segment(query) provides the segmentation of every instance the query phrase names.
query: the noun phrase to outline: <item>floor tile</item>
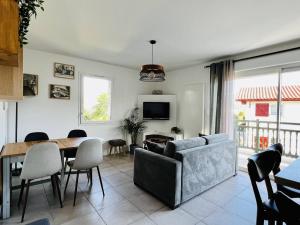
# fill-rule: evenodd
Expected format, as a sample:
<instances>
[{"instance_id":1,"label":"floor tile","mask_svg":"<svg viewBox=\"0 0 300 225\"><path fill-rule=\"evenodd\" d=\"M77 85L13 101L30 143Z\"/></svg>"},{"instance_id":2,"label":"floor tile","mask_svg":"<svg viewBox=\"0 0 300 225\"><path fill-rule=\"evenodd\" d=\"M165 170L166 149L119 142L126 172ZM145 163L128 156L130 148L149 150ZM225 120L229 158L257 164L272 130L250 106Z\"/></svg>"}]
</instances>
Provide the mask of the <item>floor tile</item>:
<instances>
[{"instance_id":1,"label":"floor tile","mask_svg":"<svg viewBox=\"0 0 300 225\"><path fill-rule=\"evenodd\" d=\"M160 201L148 194L145 193L143 194L131 196L131 197L127 199L139 209L145 213L145 214L149 215L160 209L164 207L164 204L160 202Z\"/></svg>"},{"instance_id":2,"label":"floor tile","mask_svg":"<svg viewBox=\"0 0 300 225\"><path fill-rule=\"evenodd\" d=\"M98 214L99 213L93 213L77 218L73 219L61 224L62 225L105 225L105 223L102 219Z\"/></svg>"},{"instance_id":3,"label":"floor tile","mask_svg":"<svg viewBox=\"0 0 300 225\"><path fill-rule=\"evenodd\" d=\"M131 178L127 175L123 173L119 172L118 173L105 177L104 176L104 180L106 180L110 185L114 187L125 183L132 182Z\"/></svg>"},{"instance_id":4,"label":"floor tile","mask_svg":"<svg viewBox=\"0 0 300 225\"><path fill-rule=\"evenodd\" d=\"M198 219L202 219L208 216L218 209L220 209L220 207L213 203L205 199L204 199L200 196L198 196L188 201L182 205L181 206L180 208L184 210L190 214L198 218Z\"/></svg>"},{"instance_id":5,"label":"floor tile","mask_svg":"<svg viewBox=\"0 0 300 225\"><path fill-rule=\"evenodd\" d=\"M114 204L110 206L104 208L98 211L105 222L106 224L111 225L126 225L136 221L146 216L145 215L144 213L143 213L133 205L133 204L126 200L125 200L120 203Z\"/></svg>"},{"instance_id":6,"label":"floor tile","mask_svg":"<svg viewBox=\"0 0 300 225\"><path fill-rule=\"evenodd\" d=\"M226 210L221 209L216 211L209 216L203 220L200 222L202 222L208 225L253 225L253 223L247 221L240 217L236 215L225 211Z\"/></svg>"},{"instance_id":7,"label":"floor tile","mask_svg":"<svg viewBox=\"0 0 300 225\"><path fill-rule=\"evenodd\" d=\"M64 203L64 207L62 208L56 206L56 207L51 208L50 213L51 211L52 217L53 215L54 224L59 224L64 223L75 218L80 218L88 214L95 213L96 211L94 207L90 204L88 200L82 197L77 199L76 204L77 205L73 206L73 201L65 201Z\"/></svg>"},{"instance_id":8,"label":"floor tile","mask_svg":"<svg viewBox=\"0 0 300 225\"><path fill-rule=\"evenodd\" d=\"M155 224L152 220L147 217L143 217L143 218L136 221L132 223L129 224L131 225L155 225Z\"/></svg>"},{"instance_id":9,"label":"floor tile","mask_svg":"<svg viewBox=\"0 0 300 225\"><path fill-rule=\"evenodd\" d=\"M246 200L236 197L235 197L224 206L224 209L229 212L233 214L235 214L247 220L253 224L255 224L256 220L256 215L257 209L256 205Z\"/></svg>"},{"instance_id":10,"label":"floor tile","mask_svg":"<svg viewBox=\"0 0 300 225\"><path fill-rule=\"evenodd\" d=\"M131 181L132 182L128 182L115 187L115 190L123 196L127 198L129 198L133 196L137 196L146 193L143 190L138 187Z\"/></svg>"},{"instance_id":11,"label":"floor tile","mask_svg":"<svg viewBox=\"0 0 300 225\"><path fill-rule=\"evenodd\" d=\"M102 192L98 192L87 194L86 195L87 200L97 209L101 209L108 206L122 201L123 199L124 201L124 197L113 189L107 189L109 190L105 190L105 195L103 198Z\"/></svg>"},{"instance_id":12,"label":"floor tile","mask_svg":"<svg viewBox=\"0 0 300 225\"><path fill-rule=\"evenodd\" d=\"M224 189L218 188L218 186L215 186L215 187L208 190L201 194L201 197L217 205L222 207L223 206L235 196L235 193Z\"/></svg>"},{"instance_id":13,"label":"floor tile","mask_svg":"<svg viewBox=\"0 0 300 225\"><path fill-rule=\"evenodd\" d=\"M153 220L156 224L161 225L171 225L169 224L176 225L189 225L196 224L198 221L199 220L189 214L183 210L179 208L172 210L166 207L165 207L150 215L151 220Z\"/></svg>"}]
</instances>

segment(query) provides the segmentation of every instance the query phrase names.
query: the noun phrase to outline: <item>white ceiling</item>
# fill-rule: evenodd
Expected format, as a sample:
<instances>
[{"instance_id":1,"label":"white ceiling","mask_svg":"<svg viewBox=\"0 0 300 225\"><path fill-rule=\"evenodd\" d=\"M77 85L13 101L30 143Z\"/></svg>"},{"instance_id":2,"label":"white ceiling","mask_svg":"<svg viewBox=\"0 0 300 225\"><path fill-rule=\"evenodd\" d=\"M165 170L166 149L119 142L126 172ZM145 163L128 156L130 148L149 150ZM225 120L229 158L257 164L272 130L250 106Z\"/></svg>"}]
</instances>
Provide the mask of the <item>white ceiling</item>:
<instances>
[{"instance_id":1,"label":"white ceiling","mask_svg":"<svg viewBox=\"0 0 300 225\"><path fill-rule=\"evenodd\" d=\"M271 45L296 39L300 37L300 0L184 0L45 0L45 12L40 12L36 20L32 20L28 37L30 48L90 59L138 69L142 64L151 63L151 48L147 41L155 38L158 42L154 50L155 57L154 61L164 65L168 70L198 63L224 56L231 55Z\"/></svg>"}]
</instances>

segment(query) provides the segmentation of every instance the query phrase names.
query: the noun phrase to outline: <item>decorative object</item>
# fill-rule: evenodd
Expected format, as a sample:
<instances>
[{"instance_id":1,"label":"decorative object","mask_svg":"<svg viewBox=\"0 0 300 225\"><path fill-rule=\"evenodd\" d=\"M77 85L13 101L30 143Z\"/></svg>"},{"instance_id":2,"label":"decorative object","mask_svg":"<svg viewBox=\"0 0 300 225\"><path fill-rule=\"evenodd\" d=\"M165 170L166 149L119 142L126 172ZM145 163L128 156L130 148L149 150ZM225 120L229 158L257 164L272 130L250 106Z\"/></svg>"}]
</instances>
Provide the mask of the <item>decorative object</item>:
<instances>
[{"instance_id":1,"label":"decorative object","mask_svg":"<svg viewBox=\"0 0 300 225\"><path fill-rule=\"evenodd\" d=\"M152 93L154 95L162 95L163 93L163 91L161 90L153 90Z\"/></svg>"},{"instance_id":2,"label":"decorative object","mask_svg":"<svg viewBox=\"0 0 300 225\"><path fill-rule=\"evenodd\" d=\"M70 79L74 79L75 75L75 67L74 65L70 65L61 63L54 63L54 76L56 77Z\"/></svg>"},{"instance_id":3,"label":"decorative object","mask_svg":"<svg viewBox=\"0 0 300 225\"><path fill-rule=\"evenodd\" d=\"M171 132L177 134L181 133L181 129L177 127L172 127L171 130Z\"/></svg>"},{"instance_id":4,"label":"decorative object","mask_svg":"<svg viewBox=\"0 0 300 225\"><path fill-rule=\"evenodd\" d=\"M43 4L44 1L42 0L33 0L27 1L29 0L16 0L18 1L19 11L19 39L20 45L21 47L26 44L28 43L27 40L26 36L28 32L28 28L30 23L30 20L32 16L37 16L37 9L42 9L40 10L44 11Z\"/></svg>"},{"instance_id":5,"label":"decorative object","mask_svg":"<svg viewBox=\"0 0 300 225\"><path fill-rule=\"evenodd\" d=\"M122 121L121 129L127 133L131 136L130 153L131 154L133 154L136 147L138 147L137 142L138 135L142 133L145 129L146 128L145 123L147 121L140 120L139 113L139 108L135 107L131 112L130 116Z\"/></svg>"},{"instance_id":6,"label":"decorative object","mask_svg":"<svg viewBox=\"0 0 300 225\"><path fill-rule=\"evenodd\" d=\"M34 96L38 95L38 75L28 74L24 74L23 77L23 96Z\"/></svg>"},{"instance_id":7,"label":"decorative object","mask_svg":"<svg viewBox=\"0 0 300 225\"><path fill-rule=\"evenodd\" d=\"M165 74L164 69L162 65L154 64L153 63L153 45L156 44L156 40L150 40L150 43L152 47L152 64L147 64L142 66L140 74L140 81L151 82L161 82L165 80Z\"/></svg>"},{"instance_id":8,"label":"decorative object","mask_svg":"<svg viewBox=\"0 0 300 225\"><path fill-rule=\"evenodd\" d=\"M50 84L49 87L49 97L55 99L62 99L69 100L70 98L70 86L62 85Z\"/></svg>"}]
</instances>

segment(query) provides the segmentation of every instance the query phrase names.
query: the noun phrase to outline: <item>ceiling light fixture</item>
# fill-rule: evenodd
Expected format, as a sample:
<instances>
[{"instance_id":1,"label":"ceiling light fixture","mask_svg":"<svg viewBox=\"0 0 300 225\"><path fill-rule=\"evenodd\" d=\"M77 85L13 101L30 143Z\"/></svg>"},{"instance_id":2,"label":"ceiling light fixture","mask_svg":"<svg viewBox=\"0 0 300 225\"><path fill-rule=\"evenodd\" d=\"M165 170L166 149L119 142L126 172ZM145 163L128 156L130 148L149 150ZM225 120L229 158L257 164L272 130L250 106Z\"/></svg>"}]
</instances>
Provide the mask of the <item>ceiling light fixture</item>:
<instances>
[{"instance_id":1,"label":"ceiling light fixture","mask_svg":"<svg viewBox=\"0 0 300 225\"><path fill-rule=\"evenodd\" d=\"M147 64L142 66L140 74L140 81L151 82L160 82L165 81L165 74L164 69L162 65L154 64L153 63L153 45L156 44L156 40L150 40L150 43L152 47L152 64Z\"/></svg>"}]
</instances>

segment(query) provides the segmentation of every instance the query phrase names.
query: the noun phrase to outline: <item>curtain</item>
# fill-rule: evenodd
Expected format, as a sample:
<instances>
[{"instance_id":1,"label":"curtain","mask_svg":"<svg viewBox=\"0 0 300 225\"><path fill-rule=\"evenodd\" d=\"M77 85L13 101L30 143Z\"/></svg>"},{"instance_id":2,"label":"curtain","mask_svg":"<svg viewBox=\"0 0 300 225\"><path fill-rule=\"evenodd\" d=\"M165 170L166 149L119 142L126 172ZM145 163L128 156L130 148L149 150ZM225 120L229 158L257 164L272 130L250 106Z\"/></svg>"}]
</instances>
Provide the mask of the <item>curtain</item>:
<instances>
[{"instance_id":1,"label":"curtain","mask_svg":"<svg viewBox=\"0 0 300 225\"><path fill-rule=\"evenodd\" d=\"M218 63L211 64L210 79L210 134L219 133L224 133L228 134L231 139L234 139L234 78L234 66L233 61L229 60Z\"/></svg>"}]
</instances>

